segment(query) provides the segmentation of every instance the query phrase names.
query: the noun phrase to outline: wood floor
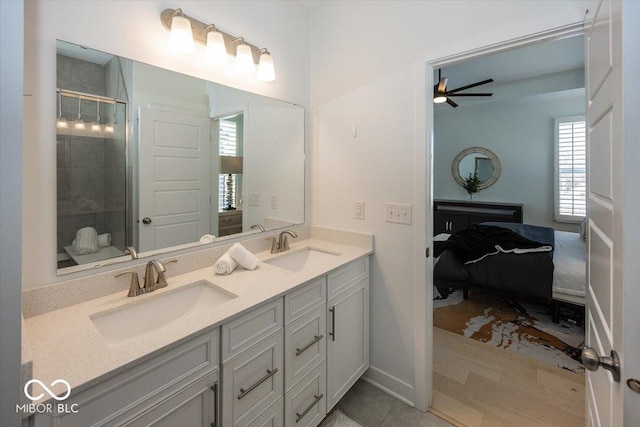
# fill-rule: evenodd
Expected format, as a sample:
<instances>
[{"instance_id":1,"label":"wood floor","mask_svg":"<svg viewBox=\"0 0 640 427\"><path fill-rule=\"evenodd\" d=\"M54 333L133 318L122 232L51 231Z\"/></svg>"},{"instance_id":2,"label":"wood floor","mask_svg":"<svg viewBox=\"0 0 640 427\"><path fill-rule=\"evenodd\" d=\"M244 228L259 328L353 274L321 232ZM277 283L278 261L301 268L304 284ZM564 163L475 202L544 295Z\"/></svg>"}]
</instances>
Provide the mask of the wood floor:
<instances>
[{"instance_id":1,"label":"wood floor","mask_svg":"<svg viewBox=\"0 0 640 427\"><path fill-rule=\"evenodd\" d=\"M433 405L430 411L457 425L471 427L505 426L568 427L585 425L585 395L584 376L532 360L502 349L434 327Z\"/></svg>"}]
</instances>

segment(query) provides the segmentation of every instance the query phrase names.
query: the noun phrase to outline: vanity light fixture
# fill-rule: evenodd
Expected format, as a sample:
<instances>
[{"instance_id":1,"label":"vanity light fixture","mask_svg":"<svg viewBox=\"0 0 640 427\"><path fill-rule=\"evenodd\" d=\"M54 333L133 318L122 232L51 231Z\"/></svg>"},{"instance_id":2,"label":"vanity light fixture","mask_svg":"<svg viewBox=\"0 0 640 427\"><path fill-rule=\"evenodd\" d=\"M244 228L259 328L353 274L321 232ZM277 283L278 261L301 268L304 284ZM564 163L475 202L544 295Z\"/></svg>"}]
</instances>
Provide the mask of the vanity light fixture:
<instances>
[{"instance_id":1,"label":"vanity light fixture","mask_svg":"<svg viewBox=\"0 0 640 427\"><path fill-rule=\"evenodd\" d=\"M181 53L186 54L195 52L195 46L193 38L193 34L190 20L183 14L181 9L176 9L171 16L170 36L169 45L170 49L177 53Z\"/></svg>"},{"instance_id":2,"label":"vanity light fixture","mask_svg":"<svg viewBox=\"0 0 640 427\"><path fill-rule=\"evenodd\" d=\"M234 42L238 41L240 42L237 47L236 52L235 68L238 73L244 75L250 75L256 73L256 67L253 58L251 47L245 42L243 38L237 38Z\"/></svg>"},{"instance_id":3,"label":"vanity light fixture","mask_svg":"<svg viewBox=\"0 0 640 427\"><path fill-rule=\"evenodd\" d=\"M58 113L57 122L56 124L57 128L65 129L68 128L68 123L67 121L62 115L61 101L62 97L60 90L57 90L58 94Z\"/></svg>"},{"instance_id":4,"label":"vanity light fixture","mask_svg":"<svg viewBox=\"0 0 640 427\"><path fill-rule=\"evenodd\" d=\"M259 71L256 77L262 81L275 81L275 75L272 56L267 49L261 49L247 42L242 38L221 31L212 24L206 24L183 13L181 9L165 9L161 14L160 18L164 27L171 32L170 39L170 49L182 52L186 51L175 46L178 42L174 40L174 29L176 29L176 38L188 40L192 43L197 42L205 46L205 56L208 61L217 65L226 64L229 55L235 56L235 69L239 74L250 75L256 73L256 63L265 64L257 66ZM185 20L189 22L189 27L184 22Z\"/></svg>"},{"instance_id":5,"label":"vanity light fixture","mask_svg":"<svg viewBox=\"0 0 640 427\"><path fill-rule=\"evenodd\" d=\"M270 82L275 80L275 72L273 62L271 55L268 50L265 48L261 49L261 53L260 57L256 76L258 80Z\"/></svg>"},{"instance_id":6,"label":"vanity light fixture","mask_svg":"<svg viewBox=\"0 0 640 427\"><path fill-rule=\"evenodd\" d=\"M217 65L222 65L228 62L228 57L223 34L216 30L215 26L212 24L205 29L206 33L206 45L205 56L210 63Z\"/></svg>"},{"instance_id":7,"label":"vanity light fixture","mask_svg":"<svg viewBox=\"0 0 640 427\"><path fill-rule=\"evenodd\" d=\"M85 124L83 120L82 121L81 108L81 98L78 98L78 111L77 120L74 126L75 129L80 130L84 130L85 128Z\"/></svg>"}]
</instances>

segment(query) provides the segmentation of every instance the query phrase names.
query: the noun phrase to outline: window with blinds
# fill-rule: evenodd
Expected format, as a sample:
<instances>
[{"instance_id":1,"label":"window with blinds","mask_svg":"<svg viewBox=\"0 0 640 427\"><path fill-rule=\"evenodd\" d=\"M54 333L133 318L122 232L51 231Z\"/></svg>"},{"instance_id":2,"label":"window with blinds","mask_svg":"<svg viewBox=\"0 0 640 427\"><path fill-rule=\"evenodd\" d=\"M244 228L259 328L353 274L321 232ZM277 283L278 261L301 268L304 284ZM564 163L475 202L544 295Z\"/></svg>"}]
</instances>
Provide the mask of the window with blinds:
<instances>
[{"instance_id":1,"label":"window with blinds","mask_svg":"<svg viewBox=\"0 0 640 427\"><path fill-rule=\"evenodd\" d=\"M555 220L561 222L581 222L586 216L586 126L584 117L570 117L556 120L555 129L556 150L555 155L556 162L555 167L556 174L555 181Z\"/></svg>"},{"instance_id":2,"label":"window with blinds","mask_svg":"<svg viewBox=\"0 0 640 427\"><path fill-rule=\"evenodd\" d=\"M233 120L227 119L219 119L219 156L234 156L238 155L237 123ZM227 202L226 198L227 190L226 180L228 175L219 174L219 198L218 203L219 211L221 211L227 206ZM232 206L236 207L236 193L237 177L236 173L231 175L232 183Z\"/></svg>"}]
</instances>

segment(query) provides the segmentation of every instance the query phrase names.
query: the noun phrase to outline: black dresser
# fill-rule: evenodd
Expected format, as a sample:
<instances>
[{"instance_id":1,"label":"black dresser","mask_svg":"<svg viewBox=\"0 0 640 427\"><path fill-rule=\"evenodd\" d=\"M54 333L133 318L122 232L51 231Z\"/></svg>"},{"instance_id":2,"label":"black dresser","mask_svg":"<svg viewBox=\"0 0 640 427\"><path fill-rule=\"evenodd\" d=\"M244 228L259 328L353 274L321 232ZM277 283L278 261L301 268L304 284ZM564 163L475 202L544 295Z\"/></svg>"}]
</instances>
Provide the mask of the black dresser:
<instances>
[{"instance_id":1,"label":"black dresser","mask_svg":"<svg viewBox=\"0 0 640 427\"><path fill-rule=\"evenodd\" d=\"M496 222L509 222L522 223L523 219L523 204L514 204L494 202L486 202L443 200L434 200L434 235L442 233L452 233L468 227L473 224L491 221Z\"/></svg>"}]
</instances>

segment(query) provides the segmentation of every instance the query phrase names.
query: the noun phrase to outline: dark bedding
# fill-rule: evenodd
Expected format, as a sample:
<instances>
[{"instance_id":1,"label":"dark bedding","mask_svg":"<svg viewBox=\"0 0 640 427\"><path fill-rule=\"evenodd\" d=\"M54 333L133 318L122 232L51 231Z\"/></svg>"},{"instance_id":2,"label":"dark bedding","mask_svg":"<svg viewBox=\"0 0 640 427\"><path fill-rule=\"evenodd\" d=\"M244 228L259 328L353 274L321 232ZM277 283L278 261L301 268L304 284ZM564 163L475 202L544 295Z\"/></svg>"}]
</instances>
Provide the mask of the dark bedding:
<instances>
[{"instance_id":1,"label":"dark bedding","mask_svg":"<svg viewBox=\"0 0 640 427\"><path fill-rule=\"evenodd\" d=\"M445 242L441 242L435 250L435 255L439 257L434 269L435 286L442 287L456 286L461 287L481 287L531 299L550 301L552 296L553 265L552 252L509 253L494 250L495 240L490 240L489 244L475 241L491 226L490 232L496 232L488 239L493 239L498 235L504 235L508 242L527 245L531 248L539 248L545 246L553 247L553 229L523 224L499 223L484 223L479 227L480 233L467 231L455 233ZM492 254L484 257L476 262L468 262L476 254L461 258L457 254L466 250L455 250L456 246L460 246L459 240L462 240L462 247L474 246L470 239L481 247L487 247ZM500 226L500 230L492 230ZM512 235L515 230L517 237ZM505 234L501 230L509 231Z\"/></svg>"}]
</instances>

